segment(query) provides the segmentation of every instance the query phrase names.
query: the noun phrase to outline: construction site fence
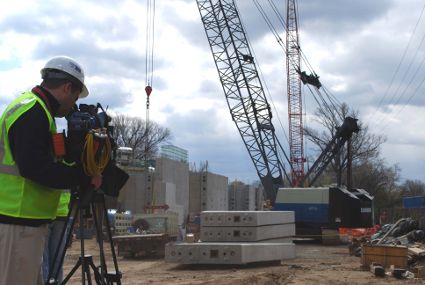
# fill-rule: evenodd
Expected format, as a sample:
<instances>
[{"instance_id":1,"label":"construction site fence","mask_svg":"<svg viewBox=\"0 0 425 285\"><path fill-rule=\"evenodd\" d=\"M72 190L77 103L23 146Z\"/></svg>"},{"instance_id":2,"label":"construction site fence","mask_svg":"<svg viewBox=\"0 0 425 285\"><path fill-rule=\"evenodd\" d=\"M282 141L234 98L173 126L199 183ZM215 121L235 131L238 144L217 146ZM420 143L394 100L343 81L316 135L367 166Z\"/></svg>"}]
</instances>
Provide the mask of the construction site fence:
<instances>
[{"instance_id":1,"label":"construction site fence","mask_svg":"<svg viewBox=\"0 0 425 285\"><path fill-rule=\"evenodd\" d=\"M420 223L425 223L425 207L417 208L407 208L397 207L394 207L390 208L382 208L379 212L377 221L382 225L387 224L392 224L398 221L399 219L404 218L411 218L418 221Z\"/></svg>"}]
</instances>

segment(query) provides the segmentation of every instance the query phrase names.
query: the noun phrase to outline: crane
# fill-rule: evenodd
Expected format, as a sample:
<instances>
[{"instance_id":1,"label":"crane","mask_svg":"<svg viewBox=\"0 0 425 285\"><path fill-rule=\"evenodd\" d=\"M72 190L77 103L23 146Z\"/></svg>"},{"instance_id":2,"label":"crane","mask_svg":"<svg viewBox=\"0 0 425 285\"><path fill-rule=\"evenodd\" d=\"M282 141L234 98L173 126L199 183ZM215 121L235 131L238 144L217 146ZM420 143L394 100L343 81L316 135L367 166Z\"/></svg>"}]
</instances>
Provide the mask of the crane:
<instances>
[{"instance_id":1,"label":"crane","mask_svg":"<svg viewBox=\"0 0 425 285\"><path fill-rule=\"evenodd\" d=\"M290 180L285 167L279 158L278 149L278 142L272 122L272 115L269 103L268 103L256 68L255 61L248 43L244 29L233 1L225 0L197 0L198 7L218 73L231 115L253 162L265 190L265 197L271 201L275 201L277 189L283 186L284 179ZM289 161L285 153L283 152L287 161Z\"/></svg>"},{"instance_id":2,"label":"crane","mask_svg":"<svg viewBox=\"0 0 425 285\"><path fill-rule=\"evenodd\" d=\"M357 119L349 119L340 126L326 148L305 176L303 167L295 168L293 163L296 159L303 166L303 154L297 150L290 161L276 135L272 120L272 114L269 103L267 101L251 50L234 0L196 0L208 41L232 118L239 132L264 187L264 197L273 204L275 202L278 189L287 185L291 186L298 185L307 186L313 184L354 132L358 132ZM292 112L300 115L294 121L297 131L296 136L302 135L301 114L300 79L305 84L312 84L316 89L320 88L317 77L300 72L299 64L290 70L297 90L296 100L298 108L294 107ZM293 57L289 57L287 62L292 66ZM288 170L296 175L291 178L288 174ZM297 41L294 42L295 50L299 49ZM297 137L300 142L302 147L302 138ZM281 161L285 158L285 164Z\"/></svg>"}]
</instances>

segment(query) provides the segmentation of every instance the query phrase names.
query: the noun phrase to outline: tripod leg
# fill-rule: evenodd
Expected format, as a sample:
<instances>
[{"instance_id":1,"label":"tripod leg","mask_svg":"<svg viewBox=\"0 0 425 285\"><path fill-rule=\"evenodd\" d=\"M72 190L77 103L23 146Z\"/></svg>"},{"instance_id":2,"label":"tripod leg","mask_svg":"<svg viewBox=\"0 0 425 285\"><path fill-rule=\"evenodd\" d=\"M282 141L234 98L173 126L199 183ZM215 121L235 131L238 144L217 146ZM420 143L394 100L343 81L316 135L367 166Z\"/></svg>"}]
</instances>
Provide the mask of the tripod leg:
<instances>
[{"instance_id":1,"label":"tripod leg","mask_svg":"<svg viewBox=\"0 0 425 285\"><path fill-rule=\"evenodd\" d=\"M102 196L101 199L101 203L104 217L106 225L106 232L108 240L109 240L112 257L114 265L115 273L107 273L107 278L108 282L112 282L109 284L113 284L115 281L117 285L121 285L121 280L120 282L122 275L120 271L119 271L117 259L115 251L115 249L112 237L111 229L105 204L106 205L104 196Z\"/></svg>"},{"instance_id":2,"label":"tripod leg","mask_svg":"<svg viewBox=\"0 0 425 285\"><path fill-rule=\"evenodd\" d=\"M79 259L77 263L74 266L69 273L64 279L61 283L61 285L62 285L66 284L75 272L81 265L81 259Z\"/></svg>"},{"instance_id":3,"label":"tripod leg","mask_svg":"<svg viewBox=\"0 0 425 285\"><path fill-rule=\"evenodd\" d=\"M105 259L105 255L103 245L102 221L101 219L103 217L100 215L99 217L98 212L99 208L94 201L91 204L93 216L94 221L96 230L96 236L99 247L100 261L100 273L102 280L105 280L106 278L107 271L107 267Z\"/></svg>"},{"instance_id":4,"label":"tripod leg","mask_svg":"<svg viewBox=\"0 0 425 285\"><path fill-rule=\"evenodd\" d=\"M57 244L55 248L53 260L49 260L49 271L47 279L46 284L56 284L62 282L62 267L67 247L72 236L72 233L78 209L73 198L70 202L70 211L69 211L65 222L61 231L60 238L58 239ZM54 277L54 281L50 280Z\"/></svg>"},{"instance_id":5,"label":"tripod leg","mask_svg":"<svg viewBox=\"0 0 425 285\"><path fill-rule=\"evenodd\" d=\"M98 269L94 264L92 261L89 265L90 265L93 271L95 278L96 284L101 285L106 285L105 280L105 278L100 274Z\"/></svg>"},{"instance_id":6,"label":"tripod leg","mask_svg":"<svg viewBox=\"0 0 425 285\"><path fill-rule=\"evenodd\" d=\"M80 255L82 266L83 269L81 273L82 279L82 284L85 285L85 272L87 268L85 256L84 243L84 224L83 213L80 208L79 215L79 224L80 244Z\"/></svg>"},{"instance_id":7,"label":"tripod leg","mask_svg":"<svg viewBox=\"0 0 425 285\"><path fill-rule=\"evenodd\" d=\"M87 276L87 281L88 285L92 285L91 276L89 265L90 264L86 264L86 268L83 270L83 274L85 273Z\"/></svg>"}]
</instances>

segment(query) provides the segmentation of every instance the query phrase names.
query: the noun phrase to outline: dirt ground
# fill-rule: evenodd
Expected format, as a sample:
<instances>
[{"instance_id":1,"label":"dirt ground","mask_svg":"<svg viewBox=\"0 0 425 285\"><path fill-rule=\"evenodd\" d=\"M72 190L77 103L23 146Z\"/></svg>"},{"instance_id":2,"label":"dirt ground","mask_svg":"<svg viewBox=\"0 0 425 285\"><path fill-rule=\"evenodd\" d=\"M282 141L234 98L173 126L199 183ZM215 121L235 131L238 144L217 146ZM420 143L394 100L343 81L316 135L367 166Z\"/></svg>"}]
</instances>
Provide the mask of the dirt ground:
<instances>
[{"instance_id":1,"label":"dirt ground","mask_svg":"<svg viewBox=\"0 0 425 285\"><path fill-rule=\"evenodd\" d=\"M296 244L297 258L280 262L253 264L241 266L191 265L183 265L167 263L161 258L124 259L123 257L118 257L118 266L123 275L121 281L122 285L150 284L167 285L165 284L182 285L193 284L214 285L229 284L236 285L240 284L257 285L282 284L324 284L328 285L339 284L425 284L425 279L398 280L391 276L381 278L375 277L371 272L360 270L360 257L349 256L346 245L331 246L309 243ZM64 268L65 277L77 262L80 255L80 245L79 240L74 240L73 244L66 252ZM85 254L93 255L94 264L98 266L98 247L94 240L85 240ZM72 276L68 284L81 284L81 266ZM113 270L112 259L108 249L106 258L109 271ZM105 250L109 248L109 242L104 245Z\"/></svg>"}]
</instances>

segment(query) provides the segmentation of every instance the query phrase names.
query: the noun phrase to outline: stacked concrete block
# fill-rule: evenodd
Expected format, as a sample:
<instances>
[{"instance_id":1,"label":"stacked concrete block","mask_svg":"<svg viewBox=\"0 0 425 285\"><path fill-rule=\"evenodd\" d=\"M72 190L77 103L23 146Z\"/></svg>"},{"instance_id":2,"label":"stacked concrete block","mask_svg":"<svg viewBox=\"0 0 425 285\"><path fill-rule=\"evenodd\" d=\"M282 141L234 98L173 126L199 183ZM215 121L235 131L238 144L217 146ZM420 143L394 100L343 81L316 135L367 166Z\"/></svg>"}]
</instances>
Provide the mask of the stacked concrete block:
<instances>
[{"instance_id":1,"label":"stacked concrete block","mask_svg":"<svg viewBox=\"0 0 425 285\"><path fill-rule=\"evenodd\" d=\"M289 259L295 257L295 246L292 242L292 238L295 234L295 221L293 212L280 211L205 211L201 213L201 242L193 243L171 243L166 245L165 259L169 262L176 262L186 264L243 264L247 263Z\"/></svg>"},{"instance_id":2,"label":"stacked concrete block","mask_svg":"<svg viewBox=\"0 0 425 285\"><path fill-rule=\"evenodd\" d=\"M238 227L242 227L246 226L250 227L257 226L269 225L288 224L295 224L295 219L294 212L290 211L204 211L201 215L201 225L205 227L215 226Z\"/></svg>"},{"instance_id":3,"label":"stacked concrete block","mask_svg":"<svg viewBox=\"0 0 425 285\"><path fill-rule=\"evenodd\" d=\"M125 213L116 213L114 219L115 235L122 235L127 234L132 225L133 216L131 214Z\"/></svg>"},{"instance_id":4,"label":"stacked concrete block","mask_svg":"<svg viewBox=\"0 0 425 285\"><path fill-rule=\"evenodd\" d=\"M283 238L287 238L291 237L295 235L295 228L294 224L281 224L277 225L269 225L253 227L207 227L201 226L201 235L200 237L203 242L227 242L225 241L234 242L253 242L267 240L271 240Z\"/></svg>"},{"instance_id":5,"label":"stacked concrete block","mask_svg":"<svg viewBox=\"0 0 425 285\"><path fill-rule=\"evenodd\" d=\"M295 235L294 213L290 211L206 211L201 213L201 240L211 242L238 242L253 242L276 239L289 238Z\"/></svg>"},{"instance_id":6,"label":"stacked concrete block","mask_svg":"<svg viewBox=\"0 0 425 285\"><path fill-rule=\"evenodd\" d=\"M295 258L295 249L294 244L290 243L227 243L229 242L219 243L201 242L199 243L181 243L167 244L165 252L166 261L184 264L244 264L256 262L261 262L288 259Z\"/></svg>"},{"instance_id":7,"label":"stacked concrete block","mask_svg":"<svg viewBox=\"0 0 425 285\"><path fill-rule=\"evenodd\" d=\"M165 213L145 214L135 214L133 218L134 221L141 219L144 219L149 225L149 230L148 228L149 233L157 234L160 233L165 233L172 237L178 236L178 213L171 212L170 210Z\"/></svg>"}]
</instances>

